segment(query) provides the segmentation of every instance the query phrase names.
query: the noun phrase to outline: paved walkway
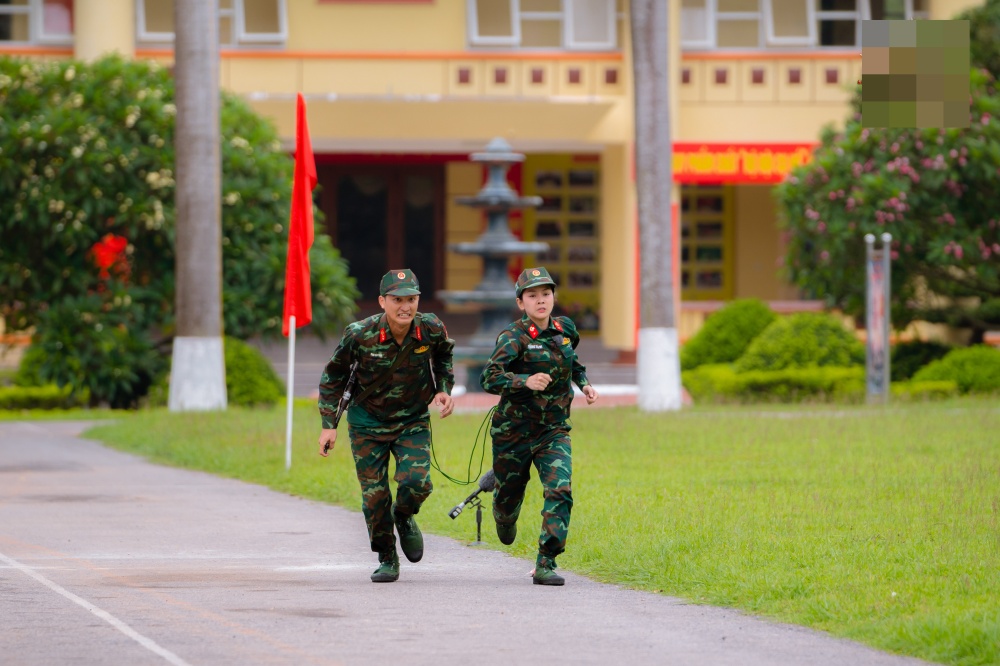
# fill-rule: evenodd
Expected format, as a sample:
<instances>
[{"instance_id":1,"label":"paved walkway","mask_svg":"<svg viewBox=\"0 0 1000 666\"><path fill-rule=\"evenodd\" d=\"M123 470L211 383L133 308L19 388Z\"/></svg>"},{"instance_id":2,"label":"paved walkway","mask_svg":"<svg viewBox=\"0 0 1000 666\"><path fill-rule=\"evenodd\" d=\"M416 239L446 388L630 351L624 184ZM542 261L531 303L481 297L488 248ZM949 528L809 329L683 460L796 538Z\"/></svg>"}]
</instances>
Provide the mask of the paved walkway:
<instances>
[{"instance_id":1,"label":"paved walkway","mask_svg":"<svg viewBox=\"0 0 1000 666\"><path fill-rule=\"evenodd\" d=\"M441 537L427 536L424 562L404 565L399 583L375 585L367 579L374 566L361 513L281 494L254 485L152 464L77 437L86 424L59 422L0 423L0 662L27 666L69 663L82 666L116 664L416 664L479 666L521 664L613 664L895 666L918 663L800 628L757 620L734 611L685 604L678 599L596 583L569 573L565 588L533 587L527 574L531 563Z\"/></svg>"}]
</instances>

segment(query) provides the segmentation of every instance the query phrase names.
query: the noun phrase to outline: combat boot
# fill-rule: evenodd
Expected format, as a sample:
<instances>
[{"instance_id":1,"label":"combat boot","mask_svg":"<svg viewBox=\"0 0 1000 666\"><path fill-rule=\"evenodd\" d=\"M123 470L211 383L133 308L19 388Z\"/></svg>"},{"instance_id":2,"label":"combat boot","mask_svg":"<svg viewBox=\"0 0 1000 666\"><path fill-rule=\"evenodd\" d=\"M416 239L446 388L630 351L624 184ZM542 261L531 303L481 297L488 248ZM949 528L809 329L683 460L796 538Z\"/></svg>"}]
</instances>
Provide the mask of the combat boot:
<instances>
[{"instance_id":1,"label":"combat boot","mask_svg":"<svg viewBox=\"0 0 1000 666\"><path fill-rule=\"evenodd\" d=\"M392 551L379 554L379 567L372 573L371 578L372 582L379 583L396 582L399 577L399 559L394 547Z\"/></svg>"},{"instance_id":2,"label":"combat boot","mask_svg":"<svg viewBox=\"0 0 1000 666\"><path fill-rule=\"evenodd\" d=\"M515 541L517 530L517 526L516 522L512 523L506 523L496 522L496 528L498 537L502 544L506 545L510 545Z\"/></svg>"},{"instance_id":3,"label":"combat boot","mask_svg":"<svg viewBox=\"0 0 1000 666\"><path fill-rule=\"evenodd\" d=\"M533 575L533 584L539 585L562 586L565 582L564 578L555 573L556 564L553 558L543 556L539 556L536 561L535 571Z\"/></svg>"},{"instance_id":4,"label":"combat boot","mask_svg":"<svg viewBox=\"0 0 1000 666\"><path fill-rule=\"evenodd\" d=\"M421 560L423 553L423 541L422 534L412 515L406 516L397 515L395 501L392 506L392 516L399 537L400 545L406 558L411 562L417 562Z\"/></svg>"}]
</instances>

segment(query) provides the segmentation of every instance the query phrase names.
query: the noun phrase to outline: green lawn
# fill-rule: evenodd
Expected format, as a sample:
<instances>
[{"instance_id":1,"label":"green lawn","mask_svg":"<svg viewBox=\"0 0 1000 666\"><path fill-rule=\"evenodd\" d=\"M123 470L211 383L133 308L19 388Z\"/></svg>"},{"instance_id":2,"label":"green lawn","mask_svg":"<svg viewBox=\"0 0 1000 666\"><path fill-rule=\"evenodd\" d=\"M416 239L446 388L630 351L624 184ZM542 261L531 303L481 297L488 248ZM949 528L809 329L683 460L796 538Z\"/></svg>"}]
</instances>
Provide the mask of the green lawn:
<instances>
[{"instance_id":1,"label":"green lawn","mask_svg":"<svg viewBox=\"0 0 1000 666\"><path fill-rule=\"evenodd\" d=\"M695 408L678 413L649 415L632 408L577 410L574 420L574 511L567 552L559 558L560 566L598 579L749 612L826 631L888 650L951 664L1000 664L1000 402L967 399L890 407L749 407ZM175 415L162 411L143 412L92 430L88 435L163 463L206 470L360 510L360 495L342 425L342 441L329 460L315 453L320 422L313 406L297 405L292 472L284 470L284 409ZM418 516L423 530L470 541L475 534L474 510L450 520L446 513L471 491L434 474L435 491ZM437 457L447 472L463 479L482 414L433 419ZM540 486L532 479L512 553L533 559L539 524ZM484 539L500 549L488 507L484 517Z\"/></svg>"}]
</instances>

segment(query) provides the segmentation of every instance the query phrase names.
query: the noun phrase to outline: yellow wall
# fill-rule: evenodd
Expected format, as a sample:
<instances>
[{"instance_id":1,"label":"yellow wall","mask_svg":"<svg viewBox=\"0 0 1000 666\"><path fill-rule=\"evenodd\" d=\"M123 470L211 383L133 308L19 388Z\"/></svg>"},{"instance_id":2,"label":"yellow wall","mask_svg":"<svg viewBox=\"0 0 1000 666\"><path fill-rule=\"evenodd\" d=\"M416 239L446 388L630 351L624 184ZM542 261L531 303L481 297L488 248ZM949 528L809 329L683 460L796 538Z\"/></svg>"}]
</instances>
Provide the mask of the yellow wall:
<instances>
[{"instance_id":1,"label":"yellow wall","mask_svg":"<svg viewBox=\"0 0 1000 666\"><path fill-rule=\"evenodd\" d=\"M983 0L929 0L929 11L931 20L945 20L952 19L958 13L966 9L984 5Z\"/></svg>"},{"instance_id":2,"label":"yellow wall","mask_svg":"<svg viewBox=\"0 0 1000 666\"><path fill-rule=\"evenodd\" d=\"M441 51L465 49L466 17L464 0L438 0L428 3L334 2L326 3L315 0L288 0L288 50L393 51Z\"/></svg>"},{"instance_id":3,"label":"yellow wall","mask_svg":"<svg viewBox=\"0 0 1000 666\"><path fill-rule=\"evenodd\" d=\"M475 241L484 230L484 217L481 210L457 204L456 197L476 195L483 185L483 166L477 163L467 162L451 162L446 165L446 193L445 216L446 221L445 240L446 246L454 243ZM448 251L445 256L445 290L473 290L482 278L483 260L480 256L459 254ZM460 312L469 311L469 306L463 306L450 304L445 307L447 312Z\"/></svg>"},{"instance_id":4,"label":"yellow wall","mask_svg":"<svg viewBox=\"0 0 1000 666\"><path fill-rule=\"evenodd\" d=\"M629 144L608 145L602 154L601 169L601 215L603 222L601 226L601 307L602 341L608 347L626 350L635 349L635 329L637 301L637 226L635 190L632 174L633 155Z\"/></svg>"},{"instance_id":5,"label":"yellow wall","mask_svg":"<svg viewBox=\"0 0 1000 666\"><path fill-rule=\"evenodd\" d=\"M735 186L734 191L736 217L735 298L753 297L768 300L783 300L797 298L796 290L781 279L779 272L779 261L784 255L780 232L777 226L777 207L770 186L760 185Z\"/></svg>"},{"instance_id":6,"label":"yellow wall","mask_svg":"<svg viewBox=\"0 0 1000 666\"><path fill-rule=\"evenodd\" d=\"M74 57L83 60L92 60L110 52L116 52L126 57L132 57L135 52L135 0L75 0L74 10Z\"/></svg>"}]
</instances>

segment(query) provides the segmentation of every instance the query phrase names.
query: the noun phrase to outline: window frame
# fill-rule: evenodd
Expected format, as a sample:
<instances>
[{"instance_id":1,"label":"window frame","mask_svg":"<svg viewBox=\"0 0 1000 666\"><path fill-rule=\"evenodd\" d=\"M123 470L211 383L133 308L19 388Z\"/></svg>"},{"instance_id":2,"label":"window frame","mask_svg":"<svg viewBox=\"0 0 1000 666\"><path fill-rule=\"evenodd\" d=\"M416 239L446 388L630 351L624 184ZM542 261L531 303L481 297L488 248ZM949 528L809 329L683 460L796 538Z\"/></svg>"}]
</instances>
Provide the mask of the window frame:
<instances>
[{"instance_id":1,"label":"window frame","mask_svg":"<svg viewBox=\"0 0 1000 666\"><path fill-rule=\"evenodd\" d=\"M226 43L222 38L221 27L219 34L219 42L227 48L237 49L242 47L266 45L283 46L287 43L288 35L287 0L274 0L278 13L279 32L269 33L255 33L246 31L245 16L245 8L243 0L232 0L232 7L218 7L217 21L227 16L231 22L233 44ZM175 36L175 32L165 32L147 31L146 24L145 3L153 0L135 0L136 30L136 41L140 44L173 44Z\"/></svg>"},{"instance_id":2,"label":"window frame","mask_svg":"<svg viewBox=\"0 0 1000 666\"><path fill-rule=\"evenodd\" d=\"M563 48L572 51L603 51L612 50L617 47L617 13L614 0L602 0L605 4L605 15L607 30L609 37L607 42L584 42L575 40L573 36L574 20L574 5L581 0L563 0L563 18L562 22L563 34Z\"/></svg>"},{"instance_id":3,"label":"window frame","mask_svg":"<svg viewBox=\"0 0 1000 666\"><path fill-rule=\"evenodd\" d=\"M25 5L0 5L0 15L12 16L27 15L28 27L28 40L6 40L0 41L0 45L56 45L65 46L73 44L75 35L73 30L68 34L48 34L44 32L45 27L44 22L45 0L29 0Z\"/></svg>"},{"instance_id":4,"label":"window frame","mask_svg":"<svg viewBox=\"0 0 1000 666\"><path fill-rule=\"evenodd\" d=\"M815 0L801 0L806 3L807 25L806 35L802 37L779 37L775 33L774 19L776 15L773 5L774 0L763 0L763 12L765 16L765 42L767 46L801 46L812 47L816 46L818 35L818 25L816 17L816 7Z\"/></svg>"},{"instance_id":5,"label":"window frame","mask_svg":"<svg viewBox=\"0 0 1000 666\"><path fill-rule=\"evenodd\" d=\"M483 36L479 34L478 7L477 0L467 0L467 32L470 46L480 46L484 47L507 46L515 47L519 46L521 39L519 1L515 0L508 0L511 19L511 36ZM501 0L492 0L496 2Z\"/></svg>"},{"instance_id":6,"label":"window frame","mask_svg":"<svg viewBox=\"0 0 1000 666\"><path fill-rule=\"evenodd\" d=\"M771 0L759 0L759 10L755 12L719 12L717 0L705 0L704 14L706 39L702 40L681 39L682 51L753 51L779 50L794 47L816 50L852 50L861 47L862 20L871 20L871 0L857 0L856 10L821 10L818 6L819 0L805 0L808 25L806 35L797 37L783 37L775 34L774 20L778 14ZM718 25L720 21L755 19L762 23L757 47L734 47L718 46ZM823 20L853 20L855 24L855 45L820 45L819 26ZM916 12L914 0L905 0L905 20L921 20L929 18L929 8Z\"/></svg>"},{"instance_id":7,"label":"window frame","mask_svg":"<svg viewBox=\"0 0 1000 666\"><path fill-rule=\"evenodd\" d=\"M609 40L605 42L584 42L574 39L572 22L575 0L561 0L561 9L557 11L522 11L520 0L508 0L511 19L511 36L482 36L479 31L478 9L477 0L466 0L467 34L467 44L469 48L489 48L501 47L535 52L586 51L607 51L611 52L619 50L618 36L619 22L622 18L615 0L600 0L606 4ZM561 45L550 47L522 46L523 33L521 27L523 21L558 21L560 25L560 33ZM491 0L498 3L503 0Z\"/></svg>"}]
</instances>

